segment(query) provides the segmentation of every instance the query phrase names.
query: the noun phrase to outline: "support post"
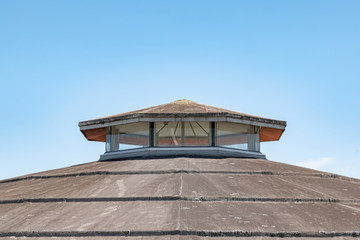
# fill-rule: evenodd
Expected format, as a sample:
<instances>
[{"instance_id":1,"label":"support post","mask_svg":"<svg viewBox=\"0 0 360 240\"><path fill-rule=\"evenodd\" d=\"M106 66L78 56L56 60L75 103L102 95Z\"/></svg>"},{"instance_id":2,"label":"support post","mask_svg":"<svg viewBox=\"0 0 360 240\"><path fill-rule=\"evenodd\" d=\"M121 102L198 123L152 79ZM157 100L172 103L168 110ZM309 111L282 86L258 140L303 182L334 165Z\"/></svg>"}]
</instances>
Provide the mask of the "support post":
<instances>
[{"instance_id":1,"label":"support post","mask_svg":"<svg viewBox=\"0 0 360 240\"><path fill-rule=\"evenodd\" d=\"M119 133L118 129L115 128L117 127L110 127L110 151L118 151L119 149Z\"/></svg>"},{"instance_id":2,"label":"support post","mask_svg":"<svg viewBox=\"0 0 360 240\"><path fill-rule=\"evenodd\" d=\"M154 131L154 122L150 122L149 125L149 139L150 137L149 141L149 145L150 147L154 147L154 139L155 141L154 136L155 136Z\"/></svg>"},{"instance_id":3,"label":"support post","mask_svg":"<svg viewBox=\"0 0 360 240\"><path fill-rule=\"evenodd\" d=\"M181 122L181 146L184 146L185 144L185 123L183 122Z\"/></svg>"},{"instance_id":4,"label":"support post","mask_svg":"<svg viewBox=\"0 0 360 240\"><path fill-rule=\"evenodd\" d=\"M216 146L216 129L215 122L210 122L210 145L212 146Z\"/></svg>"}]
</instances>

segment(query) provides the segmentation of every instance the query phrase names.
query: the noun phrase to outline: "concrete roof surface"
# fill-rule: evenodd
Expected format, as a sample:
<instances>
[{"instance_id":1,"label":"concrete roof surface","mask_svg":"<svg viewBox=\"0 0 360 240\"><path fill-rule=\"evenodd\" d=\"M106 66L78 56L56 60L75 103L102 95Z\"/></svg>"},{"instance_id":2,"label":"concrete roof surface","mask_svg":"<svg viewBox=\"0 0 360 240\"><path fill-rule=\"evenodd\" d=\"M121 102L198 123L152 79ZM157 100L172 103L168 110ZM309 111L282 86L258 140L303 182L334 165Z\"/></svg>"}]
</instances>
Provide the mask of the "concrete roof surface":
<instances>
[{"instance_id":1,"label":"concrete roof surface","mask_svg":"<svg viewBox=\"0 0 360 240\"><path fill-rule=\"evenodd\" d=\"M14 239L30 238L49 239L53 237L79 239L230 239L235 237L251 239L282 239L286 238L307 239L350 239L360 236L360 180L294 166L267 160L231 158L221 159L191 158L170 158L168 159L134 160L103 162L95 162L18 177L0 181L0 239L10 237Z\"/></svg>"}]
</instances>

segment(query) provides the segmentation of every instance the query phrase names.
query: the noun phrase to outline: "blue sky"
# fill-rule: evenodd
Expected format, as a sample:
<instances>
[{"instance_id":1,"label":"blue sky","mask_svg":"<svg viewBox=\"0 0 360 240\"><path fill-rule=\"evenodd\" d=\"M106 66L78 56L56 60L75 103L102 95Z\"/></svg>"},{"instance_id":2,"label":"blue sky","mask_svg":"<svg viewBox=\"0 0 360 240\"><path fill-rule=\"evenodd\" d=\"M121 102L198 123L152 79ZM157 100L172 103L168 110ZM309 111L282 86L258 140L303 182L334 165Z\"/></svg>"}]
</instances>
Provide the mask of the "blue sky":
<instances>
[{"instance_id":1,"label":"blue sky","mask_svg":"<svg viewBox=\"0 0 360 240\"><path fill-rule=\"evenodd\" d=\"M104 151L104 143L87 142L76 125L81 121L165 103L180 99L189 99L197 102L270 118L288 121L287 129L279 142L263 143L260 150L271 160L305 166L348 176L360 178L360 109L359 84L360 70L360 1L305 0L283 1L200 0L182 1L79 1L33 1L1 0L0 5L0 131L0 179L97 160Z\"/></svg>"}]
</instances>

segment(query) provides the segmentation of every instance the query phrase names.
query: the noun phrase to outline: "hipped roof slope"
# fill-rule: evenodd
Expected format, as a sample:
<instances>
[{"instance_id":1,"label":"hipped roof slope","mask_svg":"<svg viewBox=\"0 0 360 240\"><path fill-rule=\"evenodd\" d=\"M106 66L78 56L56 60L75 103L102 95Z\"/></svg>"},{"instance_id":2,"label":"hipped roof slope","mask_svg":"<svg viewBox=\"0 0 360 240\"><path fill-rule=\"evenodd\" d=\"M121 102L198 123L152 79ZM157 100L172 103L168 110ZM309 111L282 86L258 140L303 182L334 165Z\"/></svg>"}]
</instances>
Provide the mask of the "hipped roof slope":
<instances>
[{"instance_id":1,"label":"hipped roof slope","mask_svg":"<svg viewBox=\"0 0 360 240\"><path fill-rule=\"evenodd\" d=\"M261 121L268 122L284 126L286 126L286 121L281 121L257 116L225 109L207 105L201 104L189 100L183 99L172 102L142 109L128 112L95 119L86 121L79 122L79 126L83 126L100 122L104 122L116 120L124 118L140 117L155 116L171 116L175 115L179 117L190 116L208 116L229 115L242 117L248 119Z\"/></svg>"}]
</instances>

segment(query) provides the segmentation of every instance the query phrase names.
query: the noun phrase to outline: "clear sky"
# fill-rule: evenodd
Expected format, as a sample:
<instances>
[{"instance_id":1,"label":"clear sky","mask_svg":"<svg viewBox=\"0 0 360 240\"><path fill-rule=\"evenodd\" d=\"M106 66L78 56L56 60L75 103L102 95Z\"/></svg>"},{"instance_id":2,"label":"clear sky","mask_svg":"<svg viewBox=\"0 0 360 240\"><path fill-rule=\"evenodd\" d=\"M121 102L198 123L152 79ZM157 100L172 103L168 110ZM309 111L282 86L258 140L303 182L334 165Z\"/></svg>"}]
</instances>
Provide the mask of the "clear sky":
<instances>
[{"instance_id":1,"label":"clear sky","mask_svg":"<svg viewBox=\"0 0 360 240\"><path fill-rule=\"evenodd\" d=\"M87 142L77 127L77 122L170 102L179 99L188 99L201 103L280 120L287 120L288 126L280 141L262 144L261 151L271 160L305 166L339 174L360 178L360 95L360 1L302 0L285 1L227 0L151 1L147 0L111 1L70 0L36 1L0 0L0 7L0 179L8 178L41 171L98 160L104 149L104 143Z\"/></svg>"}]
</instances>

